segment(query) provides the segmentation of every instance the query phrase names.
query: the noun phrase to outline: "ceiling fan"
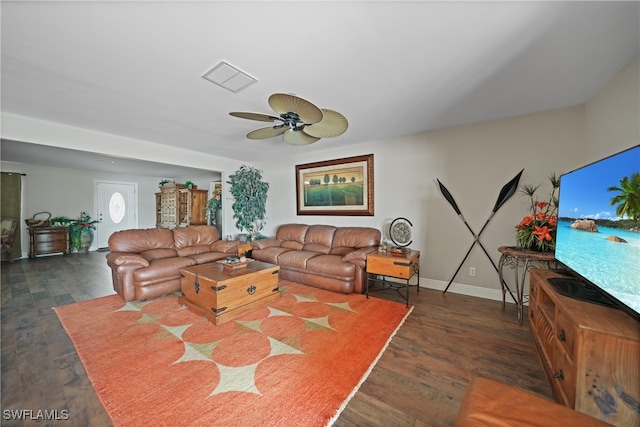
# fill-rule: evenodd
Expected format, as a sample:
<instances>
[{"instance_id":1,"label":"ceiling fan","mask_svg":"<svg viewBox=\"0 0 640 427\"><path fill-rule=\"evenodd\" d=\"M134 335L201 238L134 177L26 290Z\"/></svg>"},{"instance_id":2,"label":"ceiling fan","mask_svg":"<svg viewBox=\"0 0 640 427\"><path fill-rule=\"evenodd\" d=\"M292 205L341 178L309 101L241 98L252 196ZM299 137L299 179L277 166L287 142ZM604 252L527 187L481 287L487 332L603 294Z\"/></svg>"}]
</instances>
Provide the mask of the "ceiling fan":
<instances>
[{"instance_id":1,"label":"ceiling fan","mask_svg":"<svg viewBox=\"0 0 640 427\"><path fill-rule=\"evenodd\" d=\"M268 100L269 106L279 115L245 112L229 112L232 116L246 119L267 122L275 122L276 125L257 129L247 134L248 139L266 139L281 135L286 143L293 145L307 145L315 142L322 138L335 137L343 134L348 129L348 122L342 114L332 110L319 108L307 100L289 94L277 93L271 95Z\"/></svg>"}]
</instances>

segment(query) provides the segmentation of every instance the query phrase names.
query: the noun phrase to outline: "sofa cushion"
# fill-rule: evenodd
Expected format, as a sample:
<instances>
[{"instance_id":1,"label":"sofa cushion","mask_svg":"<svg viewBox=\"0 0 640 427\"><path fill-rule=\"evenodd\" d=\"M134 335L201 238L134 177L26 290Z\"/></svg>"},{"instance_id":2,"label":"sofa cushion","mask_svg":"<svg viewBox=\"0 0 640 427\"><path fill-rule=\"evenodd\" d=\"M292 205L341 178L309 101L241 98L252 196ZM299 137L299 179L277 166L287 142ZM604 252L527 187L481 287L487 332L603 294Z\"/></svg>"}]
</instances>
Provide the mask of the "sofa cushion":
<instances>
[{"instance_id":1,"label":"sofa cushion","mask_svg":"<svg viewBox=\"0 0 640 427\"><path fill-rule=\"evenodd\" d=\"M149 261L156 259L169 258L177 256L175 249L152 249L144 251L139 254L144 258Z\"/></svg>"},{"instance_id":2,"label":"sofa cushion","mask_svg":"<svg viewBox=\"0 0 640 427\"><path fill-rule=\"evenodd\" d=\"M301 244L305 242L305 237L306 233L309 228L309 225L297 224L287 224L279 227L276 233L276 239L283 241L292 241L297 242Z\"/></svg>"},{"instance_id":3,"label":"sofa cushion","mask_svg":"<svg viewBox=\"0 0 640 427\"><path fill-rule=\"evenodd\" d=\"M306 264L306 270L318 275L325 276L336 277L347 280L353 279L356 267L354 264L342 261L340 255L319 255L308 260Z\"/></svg>"},{"instance_id":4,"label":"sofa cushion","mask_svg":"<svg viewBox=\"0 0 640 427\"><path fill-rule=\"evenodd\" d=\"M367 227L343 227L337 229L334 235L332 246L335 248L342 247L361 248L366 247L374 247L379 245L380 241L380 231L376 229Z\"/></svg>"},{"instance_id":5,"label":"sofa cushion","mask_svg":"<svg viewBox=\"0 0 640 427\"><path fill-rule=\"evenodd\" d=\"M262 249L254 249L252 253L252 257L257 260L273 264L278 264L278 257L283 253L291 251L291 249L278 247L269 247Z\"/></svg>"},{"instance_id":6,"label":"sofa cushion","mask_svg":"<svg viewBox=\"0 0 640 427\"><path fill-rule=\"evenodd\" d=\"M285 252L281 253L277 258L277 264L282 267L290 267L294 268L305 269L309 260L322 254L316 252L300 250L292 250Z\"/></svg>"},{"instance_id":7,"label":"sofa cushion","mask_svg":"<svg viewBox=\"0 0 640 427\"><path fill-rule=\"evenodd\" d=\"M295 241L282 241L280 245L283 249L284 248L291 250L300 250L304 247L303 243L302 243Z\"/></svg>"},{"instance_id":8,"label":"sofa cushion","mask_svg":"<svg viewBox=\"0 0 640 427\"><path fill-rule=\"evenodd\" d=\"M198 246L209 246L219 239L219 233L215 227L203 225L201 226L192 226L184 228L177 228L173 230L173 234L175 243L175 247L179 250L184 248Z\"/></svg>"},{"instance_id":9,"label":"sofa cushion","mask_svg":"<svg viewBox=\"0 0 640 427\"><path fill-rule=\"evenodd\" d=\"M318 244L305 244L302 248L302 250L313 252L315 252L325 254L329 254L331 248L328 246L326 246Z\"/></svg>"},{"instance_id":10,"label":"sofa cushion","mask_svg":"<svg viewBox=\"0 0 640 427\"><path fill-rule=\"evenodd\" d=\"M150 229L135 229L118 231L111 234L108 241L108 245L111 252L124 252L139 253L153 249L172 249L174 246L174 236L172 230L161 228L152 228Z\"/></svg>"},{"instance_id":11,"label":"sofa cushion","mask_svg":"<svg viewBox=\"0 0 640 427\"><path fill-rule=\"evenodd\" d=\"M312 225L308 229L304 238L304 243L303 250L313 251L327 254L330 252L335 231L337 227L325 225Z\"/></svg>"},{"instance_id":12,"label":"sofa cushion","mask_svg":"<svg viewBox=\"0 0 640 427\"><path fill-rule=\"evenodd\" d=\"M177 249L176 252L178 256L191 256L203 253L208 253L211 249L211 245L197 245L193 246L189 246Z\"/></svg>"}]
</instances>

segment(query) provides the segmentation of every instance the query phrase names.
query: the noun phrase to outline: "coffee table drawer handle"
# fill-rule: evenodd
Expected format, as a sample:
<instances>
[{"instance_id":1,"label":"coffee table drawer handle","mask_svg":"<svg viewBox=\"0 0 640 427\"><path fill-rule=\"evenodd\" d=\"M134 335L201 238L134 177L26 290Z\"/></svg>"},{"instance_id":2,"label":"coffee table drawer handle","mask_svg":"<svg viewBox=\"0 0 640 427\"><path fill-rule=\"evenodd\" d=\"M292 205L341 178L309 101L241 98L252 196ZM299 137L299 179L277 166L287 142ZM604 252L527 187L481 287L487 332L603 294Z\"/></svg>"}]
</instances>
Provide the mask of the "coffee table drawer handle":
<instances>
[{"instance_id":1,"label":"coffee table drawer handle","mask_svg":"<svg viewBox=\"0 0 640 427\"><path fill-rule=\"evenodd\" d=\"M249 295L253 295L256 291L256 286L252 285L248 287L247 290L246 290Z\"/></svg>"}]
</instances>

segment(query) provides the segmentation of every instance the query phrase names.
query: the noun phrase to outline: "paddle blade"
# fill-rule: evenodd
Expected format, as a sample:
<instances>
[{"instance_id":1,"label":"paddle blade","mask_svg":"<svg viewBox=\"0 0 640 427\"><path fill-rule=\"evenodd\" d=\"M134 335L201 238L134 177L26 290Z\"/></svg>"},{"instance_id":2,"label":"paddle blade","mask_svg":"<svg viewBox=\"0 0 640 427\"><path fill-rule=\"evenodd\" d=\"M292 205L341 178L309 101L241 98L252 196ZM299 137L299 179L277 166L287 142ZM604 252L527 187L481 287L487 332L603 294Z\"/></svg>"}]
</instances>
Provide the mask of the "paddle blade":
<instances>
[{"instance_id":1,"label":"paddle blade","mask_svg":"<svg viewBox=\"0 0 640 427\"><path fill-rule=\"evenodd\" d=\"M500 207L514 194L518 187L520 178L524 170L523 168L517 175L502 188L500 192L497 200L492 212L494 213L497 212Z\"/></svg>"},{"instance_id":2,"label":"paddle blade","mask_svg":"<svg viewBox=\"0 0 640 427\"><path fill-rule=\"evenodd\" d=\"M455 201L453 197L444 185L437 179L436 179L438 183L440 189L442 193L445 198L451 205L455 211L458 215L461 215L461 212Z\"/></svg>"}]
</instances>

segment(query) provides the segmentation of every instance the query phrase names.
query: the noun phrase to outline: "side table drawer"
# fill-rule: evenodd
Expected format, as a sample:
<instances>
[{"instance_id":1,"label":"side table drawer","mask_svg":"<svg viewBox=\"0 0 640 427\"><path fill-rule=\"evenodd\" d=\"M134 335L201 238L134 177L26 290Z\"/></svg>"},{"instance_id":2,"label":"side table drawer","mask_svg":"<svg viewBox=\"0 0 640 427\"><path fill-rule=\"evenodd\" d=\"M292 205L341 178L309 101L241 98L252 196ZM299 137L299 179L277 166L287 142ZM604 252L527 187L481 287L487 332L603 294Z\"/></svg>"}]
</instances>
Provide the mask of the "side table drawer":
<instances>
[{"instance_id":1,"label":"side table drawer","mask_svg":"<svg viewBox=\"0 0 640 427\"><path fill-rule=\"evenodd\" d=\"M66 241L57 241L53 242L41 242L38 244L37 251L38 254L47 254L52 253L63 252L67 251Z\"/></svg>"},{"instance_id":2,"label":"side table drawer","mask_svg":"<svg viewBox=\"0 0 640 427\"><path fill-rule=\"evenodd\" d=\"M368 257L367 262L367 272L369 273L395 277L405 279L409 279L418 270L418 266L413 260L397 257L399 258L388 257L390 258Z\"/></svg>"},{"instance_id":3,"label":"side table drawer","mask_svg":"<svg viewBox=\"0 0 640 427\"><path fill-rule=\"evenodd\" d=\"M48 233L44 234L36 233L34 236L34 241L37 243L44 244L50 242L61 242L59 241L66 242L66 233Z\"/></svg>"}]
</instances>

